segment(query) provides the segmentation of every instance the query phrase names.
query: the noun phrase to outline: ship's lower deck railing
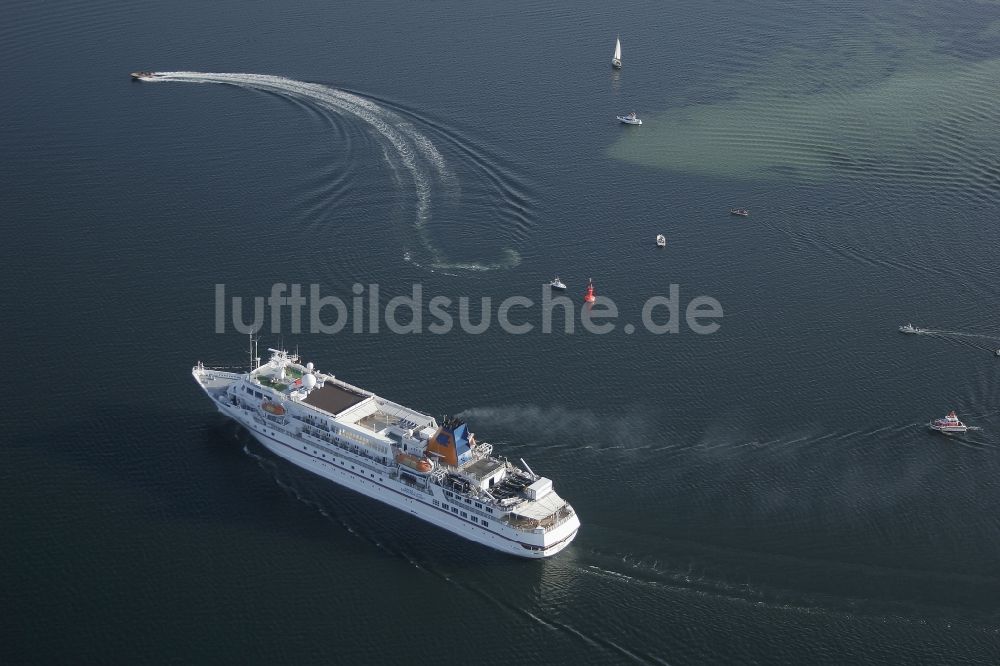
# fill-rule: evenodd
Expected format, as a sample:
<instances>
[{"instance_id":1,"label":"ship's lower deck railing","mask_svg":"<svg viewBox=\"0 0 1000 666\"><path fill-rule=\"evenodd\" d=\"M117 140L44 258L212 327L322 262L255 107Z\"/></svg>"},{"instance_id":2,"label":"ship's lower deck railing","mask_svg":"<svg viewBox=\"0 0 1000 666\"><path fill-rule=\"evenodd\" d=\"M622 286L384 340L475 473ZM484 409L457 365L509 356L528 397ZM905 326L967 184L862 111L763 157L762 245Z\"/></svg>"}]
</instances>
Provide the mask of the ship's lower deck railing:
<instances>
[{"instance_id":1,"label":"ship's lower deck railing","mask_svg":"<svg viewBox=\"0 0 1000 666\"><path fill-rule=\"evenodd\" d=\"M450 496L446 494L445 499L447 502L454 505L460 509L479 516L486 520L502 520L504 515L495 513L488 507L476 508L474 504L465 503L465 497L460 494L454 494ZM470 497L471 502L483 505L482 498Z\"/></svg>"},{"instance_id":2,"label":"ship's lower deck railing","mask_svg":"<svg viewBox=\"0 0 1000 666\"><path fill-rule=\"evenodd\" d=\"M317 429L306 426L298 433L274 423L266 421L255 413L252 418L258 424L326 450L330 454L344 453L351 455L351 463L369 471L399 480L415 490L433 496L431 479L410 474L404 470L387 465L381 465L374 461L370 463L360 458L366 457L351 446L331 441ZM477 509L464 503L464 498L453 497L445 497L451 503L471 513L478 514L489 520L496 520L519 532L531 533L540 527L548 531L562 524L576 514L567 503L553 514L540 520L523 517L516 514L498 515ZM414 479L408 482L407 477Z\"/></svg>"},{"instance_id":3,"label":"ship's lower deck railing","mask_svg":"<svg viewBox=\"0 0 1000 666\"><path fill-rule=\"evenodd\" d=\"M242 375L230 372L205 368L202 364L197 367L196 377L199 384L207 390L222 390L227 388L237 381L241 379Z\"/></svg>"},{"instance_id":4,"label":"ship's lower deck railing","mask_svg":"<svg viewBox=\"0 0 1000 666\"><path fill-rule=\"evenodd\" d=\"M511 527L519 531L531 532L540 527L547 531L555 528L569 520L575 515L575 511L567 504L562 507L553 514L547 517L540 519L534 519L512 514L503 517L502 521Z\"/></svg>"},{"instance_id":5,"label":"ship's lower deck railing","mask_svg":"<svg viewBox=\"0 0 1000 666\"><path fill-rule=\"evenodd\" d=\"M290 431L285 432L293 437L297 436L310 443L315 442L317 446L332 447L341 451L352 455L358 464L368 467L372 470L382 474L387 474L388 458L382 458L387 461L377 467L374 465L358 459L365 458L378 462L361 452L359 447L341 443L336 441L332 435L326 434L321 430L306 426L301 428L301 433L297 434Z\"/></svg>"},{"instance_id":6,"label":"ship's lower deck railing","mask_svg":"<svg viewBox=\"0 0 1000 666\"><path fill-rule=\"evenodd\" d=\"M219 379L234 380L240 379L243 375L231 372L219 370L215 370L208 368L201 368L201 375L204 379L209 380Z\"/></svg>"},{"instance_id":7,"label":"ship's lower deck railing","mask_svg":"<svg viewBox=\"0 0 1000 666\"><path fill-rule=\"evenodd\" d=\"M413 488L429 495L433 494L427 483L418 475L411 474L405 470L393 466L385 457L386 463L382 463L367 456L357 447L336 442L332 437L324 434L316 434L322 432L308 427L303 427L301 433L297 435L289 431L284 431L291 436L297 437L310 444L322 448L331 454L350 454L352 463L377 474L400 480ZM407 476L413 477L414 482L407 481ZM332 447L340 451L335 451L328 447Z\"/></svg>"}]
</instances>

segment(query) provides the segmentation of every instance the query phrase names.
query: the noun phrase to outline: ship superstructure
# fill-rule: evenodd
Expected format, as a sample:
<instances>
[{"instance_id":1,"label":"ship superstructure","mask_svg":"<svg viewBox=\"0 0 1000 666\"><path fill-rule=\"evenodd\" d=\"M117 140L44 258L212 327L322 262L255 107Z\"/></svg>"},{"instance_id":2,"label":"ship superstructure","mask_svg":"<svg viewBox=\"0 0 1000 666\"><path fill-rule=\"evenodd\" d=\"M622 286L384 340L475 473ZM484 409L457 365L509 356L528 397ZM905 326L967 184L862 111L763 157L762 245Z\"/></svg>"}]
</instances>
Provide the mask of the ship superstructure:
<instances>
[{"instance_id":1,"label":"ship superstructure","mask_svg":"<svg viewBox=\"0 0 1000 666\"><path fill-rule=\"evenodd\" d=\"M252 370L243 374L210 369L199 362L191 372L221 413L243 424L267 449L305 469L409 513L463 537L514 555L539 558L557 554L575 538L580 522L573 508L554 491L551 480L537 475L522 461L522 467L492 455L492 445L478 441L463 420L445 417L440 424L430 416L395 403L315 369L312 363L301 364L298 357L283 350L270 349L270 359L263 365L252 351Z\"/></svg>"}]
</instances>

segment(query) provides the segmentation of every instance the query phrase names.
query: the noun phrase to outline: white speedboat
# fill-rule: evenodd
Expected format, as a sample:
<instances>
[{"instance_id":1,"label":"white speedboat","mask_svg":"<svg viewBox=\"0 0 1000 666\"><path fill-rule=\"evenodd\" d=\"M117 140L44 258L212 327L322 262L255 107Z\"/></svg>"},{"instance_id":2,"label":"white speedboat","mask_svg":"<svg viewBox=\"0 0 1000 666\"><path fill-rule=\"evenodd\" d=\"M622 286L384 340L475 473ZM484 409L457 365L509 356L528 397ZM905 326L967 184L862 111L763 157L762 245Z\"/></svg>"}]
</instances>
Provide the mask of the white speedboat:
<instances>
[{"instance_id":1,"label":"white speedboat","mask_svg":"<svg viewBox=\"0 0 1000 666\"><path fill-rule=\"evenodd\" d=\"M924 330L913 326L911 323L908 323L898 328L899 332L906 334L921 334Z\"/></svg>"},{"instance_id":2,"label":"white speedboat","mask_svg":"<svg viewBox=\"0 0 1000 666\"><path fill-rule=\"evenodd\" d=\"M149 81L161 76L156 73L149 71L137 71L135 72L131 72L130 75L133 80Z\"/></svg>"},{"instance_id":3,"label":"white speedboat","mask_svg":"<svg viewBox=\"0 0 1000 666\"><path fill-rule=\"evenodd\" d=\"M947 416L943 418L935 419L928 424L931 429L944 433L964 433L968 430L968 426L961 422L956 415L955 411L950 411Z\"/></svg>"},{"instance_id":4,"label":"white speedboat","mask_svg":"<svg viewBox=\"0 0 1000 666\"><path fill-rule=\"evenodd\" d=\"M615 116L619 121L625 124L634 125L642 125L642 120L638 118L635 112L629 114L624 116Z\"/></svg>"},{"instance_id":5,"label":"white speedboat","mask_svg":"<svg viewBox=\"0 0 1000 666\"><path fill-rule=\"evenodd\" d=\"M662 234L658 234L656 237L656 245L661 248L666 246L666 237Z\"/></svg>"},{"instance_id":6,"label":"white speedboat","mask_svg":"<svg viewBox=\"0 0 1000 666\"><path fill-rule=\"evenodd\" d=\"M566 290L567 286L562 282L557 275L549 284L550 288L557 290Z\"/></svg>"},{"instance_id":7,"label":"white speedboat","mask_svg":"<svg viewBox=\"0 0 1000 666\"><path fill-rule=\"evenodd\" d=\"M749 216L749 210L744 208L734 208L729 210L731 215L740 216L744 217Z\"/></svg>"}]
</instances>

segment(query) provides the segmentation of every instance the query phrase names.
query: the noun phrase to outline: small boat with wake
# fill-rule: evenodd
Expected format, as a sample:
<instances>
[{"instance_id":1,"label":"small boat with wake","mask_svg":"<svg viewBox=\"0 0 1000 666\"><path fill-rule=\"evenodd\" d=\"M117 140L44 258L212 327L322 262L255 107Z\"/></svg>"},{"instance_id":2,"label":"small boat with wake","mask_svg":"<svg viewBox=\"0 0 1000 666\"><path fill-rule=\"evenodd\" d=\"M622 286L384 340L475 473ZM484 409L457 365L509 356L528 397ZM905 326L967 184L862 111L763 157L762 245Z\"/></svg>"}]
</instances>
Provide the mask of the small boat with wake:
<instances>
[{"instance_id":1,"label":"small boat with wake","mask_svg":"<svg viewBox=\"0 0 1000 666\"><path fill-rule=\"evenodd\" d=\"M561 280L557 275L549 284L549 287L554 290L566 290L567 287Z\"/></svg>"},{"instance_id":2,"label":"small boat with wake","mask_svg":"<svg viewBox=\"0 0 1000 666\"><path fill-rule=\"evenodd\" d=\"M149 71L137 71L129 73L132 80L149 81L159 77L160 75L155 72Z\"/></svg>"},{"instance_id":3,"label":"small boat with wake","mask_svg":"<svg viewBox=\"0 0 1000 666\"><path fill-rule=\"evenodd\" d=\"M898 328L899 332L906 334L920 334L926 332L922 328L914 327L910 322Z\"/></svg>"},{"instance_id":4,"label":"small boat with wake","mask_svg":"<svg viewBox=\"0 0 1000 666\"><path fill-rule=\"evenodd\" d=\"M745 217L750 215L749 210L745 208L733 208L729 211L731 215Z\"/></svg>"},{"instance_id":5,"label":"small boat with wake","mask_svg":"<svg viewBox=\"0 0 1000 666\"><path fill-rule=\"evenodd\" d=\"M931 429L940 432L947 434L954 433L965 433L970 427L960 421L953 409L948 415L943 418L935 419L928 424Z\"/></svg>"},{"instance_id":6,"label":"small boat with wake","mask_svg":"<svg viewBox=\"0 0 1000 666\"><path fill-rule=\"evenodd\" d=\"M662 234L658 234L656 237L656 246L662 248L666 246L666 237Z\"/></svg>"},{"instance_id":7,"label":"small boat with wake","mask_svg":"<svg viewBox=\"0 0 1000 666\"><path fill-rule=\"evenodd\" d=\"M624 116L616 116L617 119L622 123L630 125L642 125L642 120L638 118L636 112L632 112Z\"/></svg>"}]
</instances>

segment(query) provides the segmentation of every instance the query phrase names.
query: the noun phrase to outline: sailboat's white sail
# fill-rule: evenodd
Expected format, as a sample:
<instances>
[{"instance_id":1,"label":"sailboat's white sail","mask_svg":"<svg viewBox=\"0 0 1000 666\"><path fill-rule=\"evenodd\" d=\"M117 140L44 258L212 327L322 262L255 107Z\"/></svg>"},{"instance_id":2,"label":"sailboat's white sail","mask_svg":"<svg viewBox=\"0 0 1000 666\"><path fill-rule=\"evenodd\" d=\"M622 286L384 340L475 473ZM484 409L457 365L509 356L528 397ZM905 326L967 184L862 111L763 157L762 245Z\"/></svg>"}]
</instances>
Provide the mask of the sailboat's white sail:
<instances>
[{"instance_id":1,"label":"sailboat's white sail","mask_svg":"<svg viewBox=\"0 0 1000 666\"><path fill-rule=\"evenodd\" d=\"M621 49L620 38L616 37L616 41L615 45L614 54L612 60L612 65L616 68L621 68Z\"/></svg>"}]
</instances>

